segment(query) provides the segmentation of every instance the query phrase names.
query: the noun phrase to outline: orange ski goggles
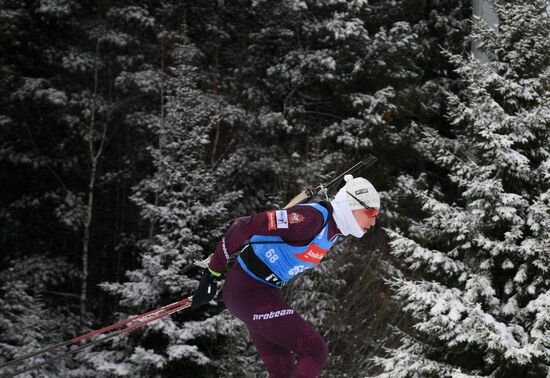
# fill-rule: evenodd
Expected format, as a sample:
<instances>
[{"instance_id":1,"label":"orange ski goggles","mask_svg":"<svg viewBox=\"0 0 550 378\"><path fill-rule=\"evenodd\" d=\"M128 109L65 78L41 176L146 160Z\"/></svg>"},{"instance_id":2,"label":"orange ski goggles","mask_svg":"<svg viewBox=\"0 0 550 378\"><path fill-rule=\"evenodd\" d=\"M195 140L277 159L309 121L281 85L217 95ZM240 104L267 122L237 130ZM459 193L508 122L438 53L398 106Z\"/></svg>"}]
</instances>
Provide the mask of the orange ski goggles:
<instances>
[{"instance_id":1,"label":"orange ski goggles","mask_svg":"<svg viewBox=\"0 0 550 378\"><path fill-rule=\"evenodd\" d=\"M379 209L373 208L365 208L364 211L367 216L371 218L372 218L376 217L379 213Z\"/></svg>"}]
</instances>

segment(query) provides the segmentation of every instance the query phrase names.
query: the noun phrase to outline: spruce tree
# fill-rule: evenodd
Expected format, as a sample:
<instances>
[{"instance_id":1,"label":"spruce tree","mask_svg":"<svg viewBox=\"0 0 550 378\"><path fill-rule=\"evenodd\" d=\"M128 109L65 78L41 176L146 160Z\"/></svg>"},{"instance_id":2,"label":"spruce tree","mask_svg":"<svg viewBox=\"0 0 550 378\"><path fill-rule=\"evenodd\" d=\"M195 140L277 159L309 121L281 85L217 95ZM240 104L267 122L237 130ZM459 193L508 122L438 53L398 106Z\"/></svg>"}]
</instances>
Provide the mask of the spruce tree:
<instances>
[{"instance_id":1,"label":"spruce tree","mask_svg":"<svg viewBox=\"0 0 550 378\"><path fill-rule=\"evenodd\" d=\"M230 215L241 195L224 187L227 164L219 161L214 141L216 125L221 125L228 131L234 109L221 98L203 91L198 85L202 74L193 64L198 53L193 44L187 42L173 52L179 62L172 73L168 87L166 123L158 130L160 145L151 149L156 169L155 175L136 186L132 198L141 209L141 217L155 224L154 237L140 241L142 253L140 267L127 273L128 282L104 284L105 289L120 295L120 303L136 314L192 295L198 283L197 267L192 274L183 274L182 269L197 260L201 260L209 255L231 219ZM164 376L179 376L183 370L188 375L207 376L217 370L217 359L223 355L225 348L217 347L225 335L230 334L235 323L226 313L215 315L220 311L215 306L195 311L187 310L181 315L164 318L142 331L135 332L130 338L116 341L112 352L105 348L88 359L97 369L112 374L142 376L160 373ZM216 351L207 354L206 345Z\"/></svg>"},{"instance_id":2,"label":"spruce tree","mask_svg":"<svg viewBox=\"0 0 550 378\"><path fill-rule=\"evenodd\" d=\"M493 29L482 20L476 18L471 37L488 56L489 61L482 63L472 56L448 54L462 83L462 89L447 93L448 119L447 128L437 130L424 124L414 125L412 132L422 137L416 145L417 151L439 169L440 175L401 176L398 194L409 196L402 203L410 209L416 204L416 214L409 212L410 225L388 231L393 253L410 275L394 279L391 286L413 324L411 328L397 331L403 346L387 349L387 355L376 359L385 372L379 377L480 377L543 377L550 373L548 297L549 279L550 154L549 103L550 24L544 1L496 1L491 2L498 16L498 26Z\"/></svg>"},{"instance_id":3,"label":"spruce tree","mask_svg":"<svg viewBox=\"0 0 550 378\"><path fill-rule=\"evenodd\" d=\"M0 306L1 310L0 323L0 354L4 363L34 352L43 348L64 341L59 329L61 324L67 329L78 329L78 319L69 310L76 296L67 295L63 293L65 285L76 277L79 272L75 269L69 269L66 259L41 256L36 256L23 259L14 259L7 268L0 273ZM2 370L2 375L19 371L27 364L37 364L46 360L51 355L40 355ZM56 362L55 371L62 371L68 368L74 368L74 364L69 360ZM38 372L45 374L53 367L43 367Z\"/></svg>"},{"instance_id":4,"label":"spruce tree","mask_svg":"<svg viewBox=\"0 0 550 378\"><path fill-rule=\"evenodd\" d=\"M67 317L80 315L84 322L77 327L63 315L55 327L42 327L42 346L74 336L111 319L111 312L118 307L96 285L105 280L119 280L128 266L135 266L135 243L150 225L139 219L137 207L128 200L130 189L153 169L145 146L154 143L154 127L161 124L163 68L170 65L166 53L171 47L179 20L178 3L150 1L135 7L119 1L83 3L60 0L29 2L2 0L0 15L0 125L0 244L2 269L22 270L26 261L40 260L40 270L59 276L58 286L47 280L48 289L37 293L33 288L32 277L19 277L28 297L47 314L61 312L57 305L63 305ZM0 319L12 319L17 315L15 306L4 306ZM0 275L1 287L10 287L10 270ZM63 367L47 366L42 370L64 375ZM4 336L2 328L0 338L7 344L17 339ZM1 358L17 355L10 352Z\"/></svg>"},{"instance_id":5,"label":"spruce tree","mask_svg":"<svg viewBox=\"0 0 550 378\"><path fill-rule=\"evenodd\" d=\"M257 2L254 10L259 16L268 15L257 33L251 34L251 55L246 58L254 63L255 75L265 79L252 82L254 90L263 94L254 98L268 105L259 109L259 120L278 135L286 135L281 145L293 152L295 159L291 170L284 171L283 175L296 191L308 185L322 183L371 152L379 158L379 163L371 169L357 173L370 178L380 190L392 185L393 179L404 167L415 167L414 150L408 148L412 137L405 132L413 118L431 124L442 113L443 91L451 82L446 70L450 65L440 51L440 44L456 53L462 52L465 46L463 39L468 27L469 2L387 2L292 1L283 3ZM285 288L290 303L321 331L331 346L331 357L326 368L328 373L355 376L369 372L374 368L370 358L379 346L387 322L396 322L391 301L384 292L380 276L389 274L393 268L384 262L384 236L373 232L360 241L348 240L339 243L318 268L299 277ZM268 47L272 50L275 39L277 55L267 55Z\"/></svg>"}]
</instances>

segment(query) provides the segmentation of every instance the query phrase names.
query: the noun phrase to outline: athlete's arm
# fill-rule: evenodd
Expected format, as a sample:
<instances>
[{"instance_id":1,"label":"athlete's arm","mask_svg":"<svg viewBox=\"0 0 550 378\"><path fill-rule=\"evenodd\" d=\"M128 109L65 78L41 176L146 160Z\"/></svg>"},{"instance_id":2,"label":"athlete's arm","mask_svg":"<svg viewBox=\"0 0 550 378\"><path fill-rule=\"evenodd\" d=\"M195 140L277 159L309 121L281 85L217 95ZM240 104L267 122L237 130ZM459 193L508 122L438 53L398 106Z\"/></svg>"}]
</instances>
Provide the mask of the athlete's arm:
<instances>
[{"instance_id":1,"label":"athlete's arm","mask_svg":"<svg viewBox=\"0 0 550 378\"><path fill-rule=\"evenodd\" d=\"M243 217L235 219L218 243L213 256L208 267L217 272L221 272L225 270L226 263L230 256L237 252L248 239L255 235L274 236L278 236L288 243L306 241L314 237L324 223L323 216L319 211L310 206L294 206L287 209L270 211Z\"/></svg>"}]
</instances>

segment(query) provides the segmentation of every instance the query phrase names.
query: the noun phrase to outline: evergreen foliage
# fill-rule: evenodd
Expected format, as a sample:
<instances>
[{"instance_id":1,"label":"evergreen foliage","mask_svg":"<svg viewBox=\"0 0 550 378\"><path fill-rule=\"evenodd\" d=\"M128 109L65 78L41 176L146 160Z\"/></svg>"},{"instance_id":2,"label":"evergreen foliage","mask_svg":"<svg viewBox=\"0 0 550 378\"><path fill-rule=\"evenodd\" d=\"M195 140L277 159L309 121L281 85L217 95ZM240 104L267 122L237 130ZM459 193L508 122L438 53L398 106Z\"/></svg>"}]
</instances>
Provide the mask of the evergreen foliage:
<instances>
[{"instance_id":1,"label":"evergreen foliage","mask_svg":"<svg viewBox=\"0 0 550 378\"><path fill-rule=\"evenodd\" d=\"M59 0L28 2L5 0L0 5L0 64L2 72L0 110L0 227L2 268L20 270L19 265L30 259L41 260L40 270L53 274L71 273L58 290L65 299L57 306L60 295L49 290L37 294L29 284L32 278L20 278L28 300L28 314L33 315L32 302L56 319L56 327L46 326L41 345L73 337L112 318L112 313L118 307L96 285L102 281L121 279L124 271L136 264L135 241L143 232L144 221L139 218L137 209L129 200L130 189L153 169L146 148L154 134L147 128L159 120L162 71L159 67L164 48L170 45L173 33L163 32L169 25L154 20L178 8L151 4L154 14L144 7L128 6L122 2L78 3ZM87 312L79 325L75 318L79 315L74 306L85 280L87 284ZM7 305L2 312L2 317L17 319L20 309ZM89 272L86 276L81 265L85 243ZM63 375L65 367L56 365L42 369ZM87 242L85 235L86 219L91 219L91 230ZM2 275L1 283L10 287L9 275ZM11 345L16 339L0 337ZM14 353L1 355L8 359ZM56 263L62 257L64 265ZM81 270L81 274L74 274L75 269ZM37 344L31 343L26 351ZM32 330L34 322L27 325Z\"/></svg>"},{"instance_id":2,"label":"evergreen foliage","mask_svg":"<svg viewBox=\"0 0 550 378\"><path fill-rule=\"evenodd\" d=\"M14 260L8 268L0 273L0 306L2 313L0 320L0 333L2 337L0 343L0 354L7 360L13 360L41 349L48 345L55 344L64 341L59 331L60 323L68 328L77 329L78 325L76 319L68 309L73 298L64 294L66 283L78 273L76 268L68 266L64 259L45 256L37 256L19 260ZM32 358L29 362L35 364L42 362L48 357L43 355ZM16 364L1 373L14 372L20 368L21 364ZM56 364L58 368L63 369L66 364L71 365L70 361L62 361ZM41 369L41 373L46 373L46 369ZM72 311L76 310L73 305Z\"/></svg>"},{"instance_id":3,"label":"evergreen foliage","mask_svg":"<svg viewBox=\"0 0 550 378\"><path fill-rule=\"evenodd\" d=\"M180 273L183 268L197 260L202 260L213 248L212 241L218 238L227 226L231 209L240 197L240 193L228 190L223 186L227 165L215 169L205 157L211 152L213 130L231 116L234 109L215 96L209 95L197 88L199 73L191 64L196 51L192 44L184 44L176 50L178 64L172 74L167 97L167 118L164 127L158 130L160 143L159 148L151 148L156 169L153 177L142 181L136 188L132 198L142 210L142 216L153 224L157 230L152 240L145 239L139 244L142 251L142 267L128 272L128 282L120 284L104 284L105 289L120 294L120 303L141 313L155 307L160 303L172 302L193 292L197 285L197 276L191 277ZM170 376L179 369L185 368L188 374L206 374L193 370L193 365L202 366L207 365L212 372L216 365L197 344L202 338L204 343L211 343L230 332L235 323L227 314L215 315L209 311L206 318L194 319L194 314L180 316L185 321L178 321L178 317L166 318L153 324L137 339L118 343L121 349L108 354L104 351L92 359L98 369L103 369L105 359L110 362L109 373L121 375L142 376L163 372L163 376Z\"/></svg>"},{"instance_id":4,"label":"evergreen foliage","mask_svg":"<svg viewBox=\"0 0 550 378\"><path fill-rule=\"evenodd\" d=\"M526 367L532 376L546 371L548 342L548 220L550 164L548 156L548 25L542 2L496 1L501 22L496 32L478 20L471 35L492 60L484 64L466 56L471 1L397 0L174 1L170 0L75 2L64 0L0 1L0 353L4 361L190 296L200 279L198 269L182 272L183 267L210 254L234 217L282 207L308 185L323 183L372 152L380 161L365 174L382 192L383 211L378 222L389 227L390 244L379 228L362 240L340 242L318 268L299 277L284 289L289 302L323 333L332 351L324 376L363 376L384 370L383 376L512 375ZM195 311L186 310L38 371L44 376L164 376L224 377L265 376L265 371L242 325L218 301ZM387 338L388 323L401 327L397 339ZM393 275L396 301L382 282ZM87 297L84 317L79 312L83 283ZM378 369L371 357L380 354ZM408 317L415 321L413 329L407 327Z\"/></svg>"},{"instance_id":5,"label":"evergreen foliage","mask_svg":"<svg viewBox=\"0 0 550 378\"><path fill-rule=\"evenodd\" d=\"M388 350L388 357L377 359L385 372L381 377L410 377L416 374L433 377L539 377L549 375L548 333L549 247L549 140L549 38L550 25L544 1L497 1L492 2L499 19L498 27L493 29L479 19L475 20L472 37L489 58L484 64L474 57L449 54L464 87L459 90L447 93L449 128L441 131L422 123L415 125L412 131L421 137L416 146L419 152L444 172L448 180L431 180L425 175L414 177L403 175L399 186L401 191L422 207L422 218L414 220L404 229L388 230L393 254L414 274L413 279L396 279L392 283L396 298L404 304L404 310L414 321L413 329L399 333L403 346Z\"/></svg>"},{"instance_id":6,"label":"evergreen foliage","mask_svg":"<svg viewBox=\"0 0 550 378\"><path fill-rule=\"evenodd\" d=\"M285 55L282 61L267 69L269 84L279 92L288 93L283 107L285 119L293 127L292 134L308 141L313 148L298 144L291 150L300 152L305 147L303 155L313 160L304 167L304 177L314 172L342 170L367 153L373 153L381 160L375 168L363 173L380 189L391 187L395 171L406 167L417 169L415 153L409 146L415 138L407 132L411 120L430 122L442 113L443 89L452 81L443 74L449 65L443 55L434 53L442 43L456 53L461 53L465 46L461 38L467 32L468 2L457 2L442 5L438 2L427 2L414 5L407 2L395 2L392 12L387 12L388 2L310 2L304 10L298 39L301 43ZM301 277L291 284L289 296L308 320L317 325L329 341L332 352L326 374L358 376L375 370L371 359L386 341L386 324L399 322L394 305L383 287L382 277L389 277L395 269L389 264L382 264L379 259L388 259L385 238L372 232L365 240L348 242L335 248L323 263L327 265ZM353 308L369 307L366 311L349 311ZM328 180L313 176L310 182ZM378 288L376 295L366 288ZM384 207L392 205L383 199ZM343 313L347 321L341 324ZM315 162L316 153L322 156Z\"/></svg>"}]
</instances>

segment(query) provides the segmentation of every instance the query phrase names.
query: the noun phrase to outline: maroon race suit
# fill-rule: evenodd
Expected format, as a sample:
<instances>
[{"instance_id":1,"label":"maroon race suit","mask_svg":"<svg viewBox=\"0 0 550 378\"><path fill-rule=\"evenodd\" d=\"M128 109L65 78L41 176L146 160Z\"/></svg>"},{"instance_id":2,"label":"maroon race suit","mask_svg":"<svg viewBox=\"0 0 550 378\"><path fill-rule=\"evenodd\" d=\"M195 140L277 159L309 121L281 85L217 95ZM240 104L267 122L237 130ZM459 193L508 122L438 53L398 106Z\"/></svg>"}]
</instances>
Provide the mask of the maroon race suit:
<instances>
[{"instance_id":1,"label":"maroon race suit","mask_svg":"<svg viewBox=\"0 0 550 378\"><path fill-rule=\"evenodd\" d=\"M329 353L327 344L319 333L283 300L280 288L270 286L255 279L245 272L238 262L235 262L228 272L223 289L224 303L230 312L246 324L251 338L268 370L270 378L307 377L317 377L326 362ZM265 212L236 219L219 242L209 265L212 270L223 272L229 257L240 250L248 239L255 235L280 236L286 244L303 245L303 240L312 240L319 231L324 222L322 213L312 207L298 205L287 209L289 228L278 228L277 223L273 221L273 212ZM340 234L331 215L328 220L329 240Z\"/></svg>"}]
</instances>

